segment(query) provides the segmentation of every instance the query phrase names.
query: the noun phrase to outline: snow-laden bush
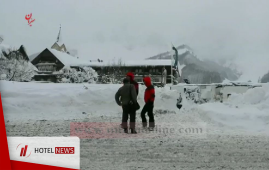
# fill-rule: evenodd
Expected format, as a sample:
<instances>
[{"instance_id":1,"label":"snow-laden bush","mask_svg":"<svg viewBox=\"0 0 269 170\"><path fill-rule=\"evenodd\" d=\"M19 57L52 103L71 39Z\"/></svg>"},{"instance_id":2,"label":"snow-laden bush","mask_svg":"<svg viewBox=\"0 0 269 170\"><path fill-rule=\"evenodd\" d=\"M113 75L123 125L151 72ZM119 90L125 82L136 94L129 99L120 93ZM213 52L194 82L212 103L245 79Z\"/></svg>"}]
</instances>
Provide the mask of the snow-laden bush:
<instances>
[{"instance_id":1,"label":"snow-laden bush","mask_svg":"<svg viewBox=\"0 0 269 170\"><path fill-rule=\"evenodd\" d=\"M268 83L269 81L269 71L268 73L264 75L260 81L262 82L260 83Z\"/></svg>"},{"instance_id":2,"label":"snow-laden bush","mask_svg":"<svg viewBox=\"0 0 269 170\"><path fill-rule=\"evenodd\" d=\"M28 60L23 53L20 52L20 50L13 50L9 49L7 50L3 50L1 54L0 52L0 78L1 80L14 81L26 82L31 81L32 77L36 74L36 69Z\"/></svg>"},{"instance_id":3,"label":"snow-laden bush","mask_svg":"<svg viewBox=\"0 0 269 170\"><path fill-rule=\"evenodd\" d=\"M97 73L91 67L75 68L71 68L67 66L60 70L60 74L62 74L57 77L58 78L58 82L63 83L85 83L83 82L91 83L95 82L97 77Z\"/></svg>"},{"instance_id":4,"label":"snow-laden bush","mask_svg":"<svg viewBox=\"0 0 269 170\"><path fill-rule=\"evenodd\" d=\"M98 74L97 73L95 70L90 67L83 67L84 72L85 71L88 78L89 79L88 82L91 83L95 82L97 79Z\"/></svg>"}]
</instances>

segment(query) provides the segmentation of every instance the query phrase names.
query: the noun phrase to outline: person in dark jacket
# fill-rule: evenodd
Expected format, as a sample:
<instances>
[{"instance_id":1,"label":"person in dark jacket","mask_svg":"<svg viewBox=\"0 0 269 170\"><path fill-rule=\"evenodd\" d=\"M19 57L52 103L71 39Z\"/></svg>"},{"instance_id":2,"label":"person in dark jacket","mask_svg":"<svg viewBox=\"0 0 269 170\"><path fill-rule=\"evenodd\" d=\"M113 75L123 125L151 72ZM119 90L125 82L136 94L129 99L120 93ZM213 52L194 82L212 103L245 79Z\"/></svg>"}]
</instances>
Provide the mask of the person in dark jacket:
<instances>
[{"instance_id":1,"label":"person in dark jacket","mask_svg":"<svg viewBox=\"0 0 269 170\"><path fill-rule=\"evenodd\" d=\"M128 72L126 76L130 78L130 84L133 84L135 87L137 95L138 96L139 91L139 87L138 83L134 80L134 74L132 72Z\"/></svg>"},{"instance_id":2,"label":"person in dark jacket","mask_svg":"<svg viewBox=\"0 0 269 170\"><path fill-rule=\"evenodd\" d=\"M137 133L135 129L136 114L135 109L134 109L132 104L130 104L130 101L134 103L138 102L137 101L137 96L136 91L134 85L130 84L128 77L123 80L124 85L120 88L119 89L115 95L115 99L117 104L122 107L123 110L122 125L123 128L125 133L128 133L128 118L130 114L130 125L131 133L135 134Z\"/></svg>"},{"instance_id":3,"label":"person in dark jacket","mask_svg":"<svg viewBox=\"0 0 269 170\"><path fill-rule=\"evenodd\" d=\"M145 82L146 87L147 87L145 91L144 98L145 104L141 112L142 123L143 127L147 127L147 120L145 114L148 113L149 119L149 127L152 131L155 126L155 122L153 112L155 96L155 91L154 87L151 82L151 78L149 77L144 77L143 81Z\"/></svg>"},{"instance_id":4,"label":"person in dark jacket","mask_svg":"<svg viewBox=\"0 0 269 170\"><path fill-rule=\"evenodd\" d=\"M134 80L134 74L132 72L128 72L126 75L126 76L129 80L131 85L132 84L133 84L135 88L137 96L138 96L139 91L139 87L138 83ZM122 115L122 121L123 123L123 119L124 115L123 116L124 112ZM123 126L124 125L120 124L121 128L123 128Z\"/></svg>"}]
</instances>

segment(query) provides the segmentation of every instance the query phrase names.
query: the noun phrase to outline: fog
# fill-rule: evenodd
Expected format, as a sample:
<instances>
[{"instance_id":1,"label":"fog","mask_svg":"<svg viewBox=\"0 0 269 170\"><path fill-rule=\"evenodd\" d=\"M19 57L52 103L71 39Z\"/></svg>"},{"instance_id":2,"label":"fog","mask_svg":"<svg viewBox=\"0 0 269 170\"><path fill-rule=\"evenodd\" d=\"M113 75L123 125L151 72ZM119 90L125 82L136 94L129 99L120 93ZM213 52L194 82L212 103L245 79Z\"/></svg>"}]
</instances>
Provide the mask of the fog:
<instances>
[{"instance_id":1,"label":"fog","mask_svg":"<svg viewBox=\"0 0 269 170\"><path fill-rule=\"evenodd\" d=\"M19 47L22 43L26 47L28 54L32 54L52 45L56 40L60 23L62 26L62 38L68 49L78 49L80 58L89 59L109 59L113 58L132 59L141 59L155 55L159 53L171 50L171 42L175 45L187 44L193 49L198 58L202 59L209 58L214 60L225 59L232 60L245 74L246 79L257 79L257 76L261 76L269 70L268 64L269 62L269 19L268 0L205 0L201 1L193 0L173 0L159 1L149 0L145 1L139 0L115 0L111 1L99 0L48 0L44 1L28 0L0 0L0 34L4 36L4 43ZM30 27L25 19L25 15L32 13L32 18L35 20Z\"/></svg>"}]
</instances>

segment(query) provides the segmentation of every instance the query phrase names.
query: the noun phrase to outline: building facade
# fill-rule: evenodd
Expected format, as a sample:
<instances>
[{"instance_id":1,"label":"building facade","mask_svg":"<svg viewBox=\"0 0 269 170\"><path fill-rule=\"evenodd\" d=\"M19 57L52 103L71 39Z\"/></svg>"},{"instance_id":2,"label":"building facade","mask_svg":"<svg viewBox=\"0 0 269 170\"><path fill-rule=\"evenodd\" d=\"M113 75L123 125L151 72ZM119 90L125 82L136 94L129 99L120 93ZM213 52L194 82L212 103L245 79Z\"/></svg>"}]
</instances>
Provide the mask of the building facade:
<instances>
[{"instance_id":1,"label":"building facade","mask_svg":"<svg viewBox=\"0 0 269 170\"><path fill-rule=\"evenodd\" d=\"M110 64L106 62L91 62L90 65L98 74L100 78L98 80L101 84L104 78L108 80L103 82L103 83L107 82L108 83L116 83L120 82L121 84L121 80L125 77L128 72L132 72L135 76L135 80L139 83L143 83L143 77L146 76L150 76L154 85L159 85L164 83L171 83L171 60L142 60L138 61L127 61L121 64ZM166 70L166 74L162 74L164 73L164 69ZM163 81L165 78L166 82Z\"/></svg>"}]
</instances>

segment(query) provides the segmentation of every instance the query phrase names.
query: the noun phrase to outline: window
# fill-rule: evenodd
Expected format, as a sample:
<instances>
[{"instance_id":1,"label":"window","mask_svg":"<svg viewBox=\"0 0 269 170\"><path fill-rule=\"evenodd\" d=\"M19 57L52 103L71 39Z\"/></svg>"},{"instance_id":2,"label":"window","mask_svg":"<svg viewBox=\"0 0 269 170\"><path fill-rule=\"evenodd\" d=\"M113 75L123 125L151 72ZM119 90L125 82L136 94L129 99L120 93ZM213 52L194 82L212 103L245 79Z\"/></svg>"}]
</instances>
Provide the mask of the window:
<instances>
[{"instance_id":1,"label":"window","mask_svg":"<svg viewBox=\"0 0 269 170\"><path fill-rule=\"evenodd\" d=\"M41 71L55 71L56 69L54 66L50 65L40 65L42 66L38 66L38 69Z\"/></svg>"}]
</instances>

